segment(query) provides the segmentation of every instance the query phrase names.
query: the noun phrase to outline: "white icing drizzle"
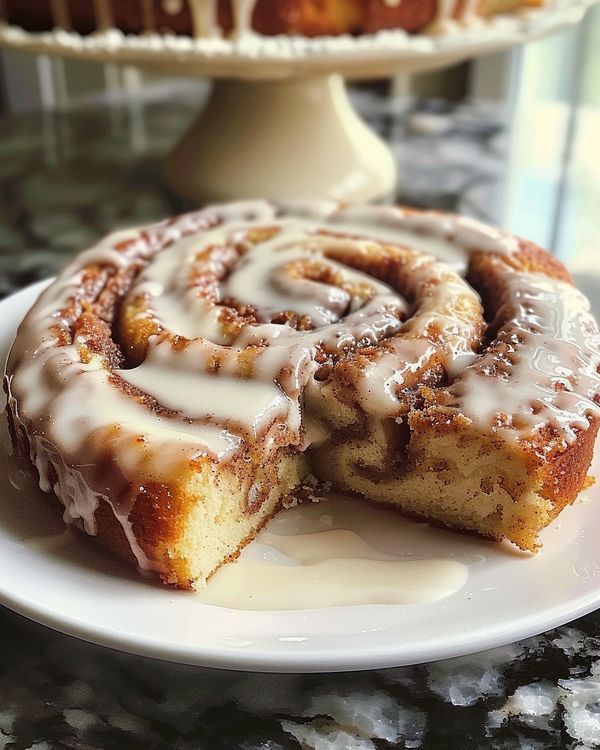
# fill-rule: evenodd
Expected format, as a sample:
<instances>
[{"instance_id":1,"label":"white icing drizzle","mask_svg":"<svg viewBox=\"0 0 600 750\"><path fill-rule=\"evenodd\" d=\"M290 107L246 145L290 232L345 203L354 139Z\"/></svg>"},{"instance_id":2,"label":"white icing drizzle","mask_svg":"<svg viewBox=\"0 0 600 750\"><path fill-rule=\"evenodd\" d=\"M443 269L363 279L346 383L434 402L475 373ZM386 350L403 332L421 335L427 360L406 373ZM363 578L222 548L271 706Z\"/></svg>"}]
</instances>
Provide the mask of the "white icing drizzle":
<instances>
[{"instance_id":1,"label":"white icing drizzle","mask_svg":"<svg viewBox=\"0 0 600 750\"><path fill-rule=\"evenodd\" d=\"M38 447L31 450L31 458L38 472L40 489L45 492L53 491L61 500L64 506L63 520L67 525L81 519L84 529L89 534L94 536L97 532L95 513L98 503L98 497L90 494L82 477L78 472L70 471L65 465L61 457L52 450L44 450ZM36 443L36 438L32 438L32 444Z\"/></svg>"},{"instance_id":2,"label":"white icing drizzle","mask_svg":"<svg viewBox=\"0 0 600 750\"><path fill-rule=\"evenodd\" d=\"M150 560L141 547L134 533L126 512L121 511L114 503L110 495L92 493L78 466L67 466L62 457L45 439L36 435L29 435L30 459L38 472L38 483L41 490L45 492L53 491L64 507L63 522L68 525L80 522L84 531L91 535L96 535L97 529L95 514L100 500L108 503L113 509L115 516L121 525L141 572L159 571L159 567L154 561ZM23 472L18 468L15 472L11 461L9 470L11 474L11 483L16 490L32 493L26 476L23 484ZM14 415L18 413L13 397L9 395L9 405ZM18 472L18 482L12 478Z\"/></svg>"},{"instance_id":3,"label":"white icing drizzle","mask_svg":"<svg viewBox=\"0 0 600 750\"><path fill-rule=\"evenodd\" d=\"M192 34L195 38L214 37L221 37L221 30L218 21L218 0L188 0L188 4L192 19Z\"/></svg>"},{"instance_id":4,"label":"white icing drizzle","mask_svg":"<svg viewBox=\"0 0 600 750\"><path fill-rule=\"evenodd\" d=\"M197 597L204 603L238 609L266 611L273 610L295 610L376 604L411 604L431 602L447 597L462 588L467 579L467 566L459 562L441 559L421 560L403 560L383 554L365 542L356 533L340 529L293 536L266 534L261 537L261 543L271 546L300 564L277 564L242 560L233 565L224 566L210 579L207 586Z\"/></svg>"},{"instance_id":5,"label":"white icing drizzle","mask_svg":"<svg viewBox=\"0 0 600 750\"><path fill-rule=\"evenodd\" d=\"M242 350L262 340L270 346L259 353L255 377L280 381L287 392L298 395L306 388L309 375L317 368L312 355L319 348L341 351L359 339L373 344L401 333L383 355L357 374L358 403L384 413L397 408L397 390L408 386L439 354L440 344L423 337L421 332L435 325L450 344L442 357L448 373L455 373L475 358L473 350L481 332L471 317L479 308L477 298L454 272L424 257L415 266L416 257L411 254L412 268L411 296L419 298L421 288L429 290L409 322L402 322L410 310L399 291L343 264L348 248L359 255L373 249L373 240L318 235L321 224L313 220L279 218L277 235L251 248L238 260L234 251L218 255L222 268L212 259L201 261L202 270L230 274L220 285L218 299L232 298L254 307L259 323L255 326L245 326L234 341L226 342L219 328L219 312L213 303L198 295L197 289L189 284L188 275L199 249L197 242L185 240L172 246L141 274L140 283L131 288L130 299L146 293L151 299L148 308L140 316L158 320L162 328L190 338L205 336L218 345L235 343ZM441 220L439 216L402 215L396 239L425 248L431 240L426 233L431 223L434 246L438 247L449 240L506 251L506 238L472 222ZM216 227L203 235L204 247L221 247L243 235L243 224L233 223ZM332 230L366 234L358 208L330 215ZM286 310L310 317L316 330L298 331L271 322L273 316ZM295 266L307 262L336 275L336 286L295 277ZM222 371L237 375L239 349L218 350ZM382 235L392 238L393 230L384 223L391 217L380 214ZM367 299L355 298L344 287L366 289ZM281 372L292 364L294 374L283 384ZM456 306L464 299L465 317L456 316ZM197 358L196 347L191 347L186 354Z\"/></svg>"},{"instance_id":6,"label":"white icing drizzle","mask_svg":"<svg viewBox=\"0 0 600 750\"><path fill-rule=\"evenodd\" d=\"M368 231L368 236L398 244L407 243L411 247L445 261L454 262L460 258L464 260L469 251L479 250L500 254L512 254L518 250L518 239L473 218L432 211L414 211L398 208L383 208L378 211L368 206L350 206L346 210L331 214L331 222L339 221L348 232L364 233Z\"/></svg>"},{"instance_id":7,"label":"white icing drizzle","mask_svg":"<svg viewBox=\"0 0 600 750\"><path fill-rule=\"evenodd\" d=\"M239 262L235 271L222 285L222 296L236 299L255 308L263 321L267 321L278 312L290 309L300 315L308 315L318 328L333 323L362 306L361 301L340 285L366 285L373 295L381 298L381 303L389 302L392 291L389 287L360 272L354 271L327 257L327 251L337 244L347 248L347 241L307 235L300 227L297 235L293 229L249 251ZM308 261L317 263L319 270L328 270L337 276L339 286L328 285L305 278L295 278L293 271L295 265Z\"/></svg>"},{"instance_id":8,"label":"white icing drizzle","mask_svg":"<svg viewBox=\"0 0 600 750\"><path fill-rule=\"evenodd\" d=\"M587 429L591 415L598 417L600 409L594 402L599 390L600 336L587 299L572 285L534 273L508 272L504 303L498 314L508 317L497 338L508 346L507 353L499 360L493 349L464 371L450 390L458 398L460 411L487 430L492 423L495 431L518 436L529 430L540 430L550 424L568 444L574 442L579 431Z\"/></svg>"},{"instance_id":9,"label":"white icing drizzle","mask_svg":"<svg viewBox=\"0 0 600 750\"><path fill-rule=\"evenodd\" d=\"M218 18L219 0L160 0L160 7L167 16L178 16L183 10L186 1L191 17L191 36L197 39L222 37L222 31ZM423 33L436 35L451 32L459 26L479 26L482 18L482 0L437 0L434 18ZM253 15L258 0L231 0L232 24L231 39L246 39L255 35L253 28ZM93 0L97 31L102 32L115 28L112 0ZM71 30L71 17L67 0L48 0L55 29ZM154 8L154 0L139 0L140 6L142 30L146 33L156 30L156 22ZM402 5L402 0L380 0L387 8L396 9ZM0 0L0 19L7 15L2 0Z\"/></svg>"},{"instance_id":10,"label":"white icing drizzle","mask_svg":"<svg viewBox=\"0 0 600 750\"><path fill-rule=\"evenodd\" d=\"M283 510L259 535L253 544L243 550L238 560L219 569L196 596L201 602L230 608L252 610L300 610L321 607L384 604L406 605L435 601L457 592L467 582L469 558L460 560L437 557L426 559L412 556L409 550L416 534L423 531L422 525L399 517L395 512L371 507L366 513L361 502L333 496L321 505ZM389 543L390 529L394 529L393 545Z\"/></svg>"},{"instance_id":11,"label":"white icing drizzle","mask_svg":"<svg viewBox=\"0 0 600 750\"><path fill-rule=\"evenodd\" d=\"M71 18L68 5L67 0L50 0L49 4L54 27L67 30L71 30Z\"/></svg>"},{"instance_id":12,"label":"white icing drizzle","mask_svg":"<svg viewBox=\"0 0 600 750\"><path fill-rule=\"evenodd\" d=\"M221 32L217 16L218 0L188 0L193 22L193 35L197 38L219 36ZM252 18L257 0L232 0L233 24L232 38L242 38L253 33ZM445 32L452 27L454 19L460 6L461 0L437 0L436 16L427 29L428 33L438 33ZM478 15L481 0L464 0L460 14L461 23L468 24L472 23ZM382 0L388 8L398 8L403 0Z\"/></svg>"},{"instance_id":13,"label":"white icing drizzle","mask_svg":"<svg viewBox=\"0 0 600 750\"><path fill-rule=\"evenodd\" d=\"M382 356L369 362L360 375L358 401L369 412L384 415L390 412L390 404L397 404L397 393L415 382L416 377L426 369L439 352L439 343L423 338L423 332L433 328L441 333L440 340L453 341L451 352L443 358L443 365L451 379L478 358L473 346L472 307L468 305L463 282L453 274L439 273L426 299L403 329L405 337L395 339ZM416 291L419 285L431 283L431 269L427 263L416 263L413 269L413 279ZM481 330L476 329L477 338Z\"/></svg>"},{"instance_id":14,"label":"white icing drizzle","mask_svg":"<svg viewBox=\"0 0 600 750\"><path fill-rule=\"evenodd\" d=\"M253 33L252 20L253 15L257 0L232 0L233 20L233 34L234 38L242 38Z\"/></svg>"},{"instance_id":15,"label":"white icing drizzle","mask_svg":"<svg viewBox=\"0 0 600 750\"><path fill-rule=\"evenodd\" d=\"M454 19L460 0L437 0L436 13L433 20L426 29L426 33L435 34L446 33L452 29L454 24Z\"/></svg>"},{"instance_id":16,"label":"white icing drizzle","mask_svg":"<svg viewBox=\"0 0 600 750\"><path fill-rule=\"evenodd\" d=\"M482 4L481 0L437 0L436 13L434 18L425 31L430 34L443 34L453 31L458 21L462 26L474 26L478 25L481 19L481 8Z\"/></svg>"},{"instance_id":17,"label":"white icing drizzle","mask_svg":"<svg viewBox=\"0 0 600 750\"><path fill-rule=\"evenodd\" d=\"M318 413L304 414L304 395L336 385L336 363L359 346L377 348L344 373L344 386L369 415L397 418L404 392L437 367L438 383L455 380L448 393L455 407L482 428L525 440L549 425L566 445L600 413L595 401L599 388L600 341L585 298L569 284L515 271L507 260L520 249L517 240L476 221L444 214L375 206L339 208L326 202L285 208L257 201L208 208L159 225L115 233L75 259L41 297L22 324L6 368L9 402L16 424L29 438L30 458L38 469L43 490L54 489L65 506L65 520L78 520L93 534L98 499L110 502L142 568L154 567L138 546L129 521L132 488L178 476L194 462L244 461L254 446L260 446L262 461L282 445L301 450L324 436ZM111 369L83 327L72 341L73 324L113 276L139 267L122 307L138 311L129 325L156 324L160 333L149 337L145 357L137 367ZM473 251L492 253L503 296L498 313L499 340L509 348L500 359L494 347L478 356L483 324L478 296L455 271ZM226 298L253 308L251 317L233 316ZM90 268L103 269L95 290L84 286ZM324 362L333 364L332 375L315 379ZM421 253L446 256L448 265ZM306 323L297 328L285 323L295 318ZM386 268L384 280L370 275Z\"/></svg>"},{"instance_id":18,"label":"white icing drizzle","mask_svg":"<svg viewBox=\"0 0 600 750\"><path fill-rule=\"evenodd\" d=\"M463 0L463 3L460 15L461 23L466 26L477 26L481 21L481 10L482 0Z\"/></svg>"},{"instance_id":19,"label":"white icing drizzle","mask_svg":"<svg viewBox=\"0 0 600 750\"><path fill-rule=\"evenodd\" d=\"M199 373L191 357L179 357L168 341L164 340L149 349L148 356L141 365L132 370L117 371L123 379L157 399L169 409L180 412L193 420L204 420L218 424L226 423L238 423L243 428L249 428L251 438L257 439L276 418L286 421L290 407L288 397L273 383L239 379Z\"/></svg>"},{"instance_id":20,"label":"white icing drizzle","mask_svg":"<svg viewBox=\"0 0 600 750\"><path fill-rule=\"evenodd\" d=\"M187 0L192 17L193 36L197 38L206 37L216 37L221 35L221 30L218 20L218 0ZM257 0L231 0L233 19L232 38L243 38L253 33L252 19Z\"/></svg>"}]
</instances>

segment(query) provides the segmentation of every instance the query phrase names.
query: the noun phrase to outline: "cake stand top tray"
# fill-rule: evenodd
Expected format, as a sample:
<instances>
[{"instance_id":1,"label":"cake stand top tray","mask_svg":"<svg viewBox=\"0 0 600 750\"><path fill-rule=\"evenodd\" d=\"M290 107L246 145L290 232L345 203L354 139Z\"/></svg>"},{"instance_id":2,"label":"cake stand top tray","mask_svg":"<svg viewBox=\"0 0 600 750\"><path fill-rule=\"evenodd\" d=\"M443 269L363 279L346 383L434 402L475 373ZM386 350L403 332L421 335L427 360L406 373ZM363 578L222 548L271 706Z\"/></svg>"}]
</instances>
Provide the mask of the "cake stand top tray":
<instances>
[{"instance_id":1,"label":"cake stand top tray","mask_svg":"<svg viewBox=\"0 0 600 750\"><path fill-rule=\"evenodd\" d=\"M184 36L151 34L127 36L115 29L86 36L61 30L39 33L30 33L16 27L0 24L0 45L37 53L91 60L160 67L183 73L214 77L269 80L319 76L335 72L354 78L383 77L400 71L408 73L447 66L485 53L497 51L535 39L580 21L585 10L597 0L552 0L545 8L495 17L473 27L457 29L439 36L409 35L401 31L385 31L374 35L310 38L300 37L269 37L252 35L233 41L225 39L195 39Z\"/></svg>"},{"instance_id":2,"label":"cake stand top tray","mask_svg":"<svg viewBox=\"0 0 600 750\"><path fill-rule=\"evenodd\" d=\"M310 38L286 36L270 37L246 33L238 39L195 39L188 36L148 34L126 35L115 29L84 36L59 29L50 32L30 33L14 26L0 25L0 44L23 51L110 63L155 67L163 71L217 78L210 98L198 119L165 161L165 179L171 188L194 203L263 197L288 200L318 198L346 201L366 201L391 197L396 181L396 166L390 149L361 121L349 100L342 77L365 79L438 68L526 42L579 22L594 0L548 0L543 9L496 17L467 28L452 24L451 30L438 36L411 35L395 30L372 35Z\"/></svg>"}]
</instances>

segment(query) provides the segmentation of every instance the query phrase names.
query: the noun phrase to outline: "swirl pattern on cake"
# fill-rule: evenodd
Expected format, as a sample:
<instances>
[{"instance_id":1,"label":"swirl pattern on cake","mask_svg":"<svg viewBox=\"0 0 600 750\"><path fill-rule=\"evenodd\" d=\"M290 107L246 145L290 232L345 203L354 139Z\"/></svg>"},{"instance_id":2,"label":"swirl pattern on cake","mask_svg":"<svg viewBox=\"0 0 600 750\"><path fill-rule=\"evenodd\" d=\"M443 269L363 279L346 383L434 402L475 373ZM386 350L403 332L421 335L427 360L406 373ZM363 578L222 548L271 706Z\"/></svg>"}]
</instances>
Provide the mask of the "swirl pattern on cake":
<instances>
[{"instance_id":1,"label":"swirl pattern on cake","mask_svg":"<svg viewBox=\"0 0 600 750\"><path fill-rule=\"evenodd\" d=\"M538 533L584 486L600 421L600 338L587 301L558 261L536 246L469 219L446 214L389 207L340 207L322 202L291 206L251 202L211 207L152 226L114 233L76 258L47 289L22 323L7 363L5 379L12 436L18 451L38 476L41 488L61 501L64 518L144 569L157 571L165 582L187 589L232 559L282 505L317 496L330 487L398 507L404 513L536 551Z\"/></svg>"}]
</instances>

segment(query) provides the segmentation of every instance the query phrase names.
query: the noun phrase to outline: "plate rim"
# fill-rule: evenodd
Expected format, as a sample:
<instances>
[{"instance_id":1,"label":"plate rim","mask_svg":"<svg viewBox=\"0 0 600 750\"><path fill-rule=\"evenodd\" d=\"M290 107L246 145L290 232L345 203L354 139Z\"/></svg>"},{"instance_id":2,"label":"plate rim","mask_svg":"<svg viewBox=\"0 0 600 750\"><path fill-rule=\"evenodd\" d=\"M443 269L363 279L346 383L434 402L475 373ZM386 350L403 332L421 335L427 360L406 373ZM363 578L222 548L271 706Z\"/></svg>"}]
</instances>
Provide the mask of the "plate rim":
<instances>
[{"instance_id":1,"label":"plate rim","mask_svg":"<svg viewBox=\"0 0 600 750\"><path fill-rule=\"evenodd\" d=\"M57 610L35 602L11 588L0 574L0 603L15 613L53 630L99 646L154 659L200 667L271 673L307 673L348 672L400 667L470 655L535 636L590 613L600 607L600 581L595 589L544 610L541 619L539 613L530 613L505 621L496 622L477 635L464 630L458 638L444 633L435 644L428 644L416 656L413 648L404 648L400 645L371 646L367 649L348 648L345 652L330 652L325 648L310 647L307 651L297 650L286 653L263 647L258 650L199 643L178 645L152 636L136 635L87 620L62 614ZM26 298L33 303L34 299L53 279L48 279L25 287L0 301L0 310L15 303L16 298ZM180 592L164 589L169 596L188 596L189 592Z\"/></svg>"},{"instance_id":2,"label":"plate rim","mask_svg":"<svg viewBox=\"0 0 600 750\"><path fill-rule=\"evenodd\" d=\"M329 656L322 650L283 656L279 653L263 651L253 655L251 650L234 649L223 646L212 646L208 649L170 646L166 647L157 639L145 636L136 637L103 627L100 631L91 624L79 624L73 617L66 621L44 607L36 607L7 592L0 578L0 604L17 614L57 632L91 644L125 653L172 663L205 668L245 672L300 674L317 674L368 671L412 666L468 656L511 644L542 634L586 615L596 610L600 604L600 592L582 598L581 603L568 610L553 607L552 614L531 628L526 621L534 619L531 615L516 621L517 625L498 634L499 625L488 635L472 640L468 634L461 637L459 647L450 643L428 648L417 658L391 657L387 648L375 653L370 649L368 659L355 649L349 650L341 663L342 655Z\"/></svg>"}]
</instances>

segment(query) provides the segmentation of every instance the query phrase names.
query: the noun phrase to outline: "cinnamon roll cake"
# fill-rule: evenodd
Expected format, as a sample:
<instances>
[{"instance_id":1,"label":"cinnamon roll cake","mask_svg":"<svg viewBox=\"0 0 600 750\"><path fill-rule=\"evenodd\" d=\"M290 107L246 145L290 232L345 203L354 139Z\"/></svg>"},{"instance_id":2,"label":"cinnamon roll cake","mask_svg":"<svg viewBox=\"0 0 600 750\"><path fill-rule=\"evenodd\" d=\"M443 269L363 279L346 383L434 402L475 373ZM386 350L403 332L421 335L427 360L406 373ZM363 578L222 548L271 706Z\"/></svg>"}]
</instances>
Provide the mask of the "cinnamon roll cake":
<instances>
[{"instance_id":1,"label":"cinnamon roll cake","mask_svg":"<svg viewBox=\"0 0 600 750\"><path fill-rule=\"evenodd\" d=\"M205 37L228 35L238 36L253 32L265 35L291 35L316 36L350 34L368 34L387 29L401 29L411 33L443 31L455 25L471 25L488 16L543 5L545 0L135 0L124 2L113 0L2 0L4 20L32 31L41 31L60 28L84 34L115 28L129 34L153 32Z\"/></svg>"},{"instance_id":2,"label":"cinnamon roll cake","mask_svg":"<svg viewBox=\"0 0 600 750\"><path fill-rule=\"evenodd\" d=\"M539 532L584 488L600 421L600 336L588 304L561 263L534 245L477 222L453 215L391 207L343 207L320 203L290 206L250 202L212 207L148 227L115 233L75 259L41 296L20 326L4 372L10 429L17 452L70 522L142 569L156 571L165 583L192 588L237 554L280 507L333 488L395 507L408 515L536 552Z\"/></svg>"}]
</instances>

